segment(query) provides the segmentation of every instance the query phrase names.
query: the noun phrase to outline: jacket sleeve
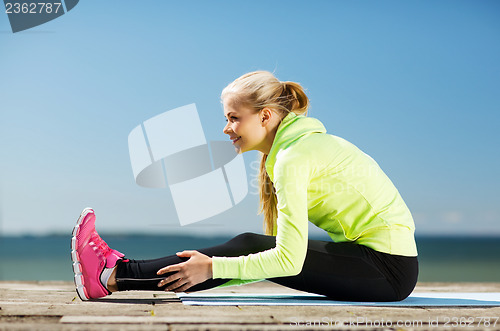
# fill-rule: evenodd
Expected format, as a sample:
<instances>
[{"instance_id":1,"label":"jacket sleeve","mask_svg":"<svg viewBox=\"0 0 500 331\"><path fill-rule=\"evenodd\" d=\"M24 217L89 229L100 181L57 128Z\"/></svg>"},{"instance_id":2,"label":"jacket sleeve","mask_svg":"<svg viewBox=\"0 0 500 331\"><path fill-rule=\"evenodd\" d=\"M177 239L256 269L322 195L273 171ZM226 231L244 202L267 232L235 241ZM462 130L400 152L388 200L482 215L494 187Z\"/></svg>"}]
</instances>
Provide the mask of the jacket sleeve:
<instances>
[{"instance_id":1,"label":"jacket sleeve","mask_svg":"<svg viewBox=\"0 0 500 331\"><path fill-rule=\"evenodd\" d=\"M252 279L261 279L296 275L301 272L307 251L308 235L308 222L307 191L311 171L306 158L290 150L282 151L274 166L274 177L273 182L276 190L277 200L277 222L276 247L262 252L236 257L212 257L213 278Z\"/></svg>"}]
</instances>

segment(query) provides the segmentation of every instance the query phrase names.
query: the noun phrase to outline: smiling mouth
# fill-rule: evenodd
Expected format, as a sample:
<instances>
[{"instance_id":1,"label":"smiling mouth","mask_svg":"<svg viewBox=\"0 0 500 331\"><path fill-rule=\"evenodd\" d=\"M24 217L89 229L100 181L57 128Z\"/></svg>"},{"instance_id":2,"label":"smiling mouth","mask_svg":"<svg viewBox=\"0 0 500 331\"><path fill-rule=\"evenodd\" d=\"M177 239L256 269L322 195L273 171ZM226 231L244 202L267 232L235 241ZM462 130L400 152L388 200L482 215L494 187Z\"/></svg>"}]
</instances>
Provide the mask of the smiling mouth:
<instances>
[{"instance_id":1,"label":"smiling mouth","mask_svg":"<svg viewBox=\"0 0 500 331\"><path fill-rule=\"evenodd\" d=\"M241 135L240 137L235 137L237 138L232 139L232 142L233 144L241 139Z\"/></svg>"}]
</instances>

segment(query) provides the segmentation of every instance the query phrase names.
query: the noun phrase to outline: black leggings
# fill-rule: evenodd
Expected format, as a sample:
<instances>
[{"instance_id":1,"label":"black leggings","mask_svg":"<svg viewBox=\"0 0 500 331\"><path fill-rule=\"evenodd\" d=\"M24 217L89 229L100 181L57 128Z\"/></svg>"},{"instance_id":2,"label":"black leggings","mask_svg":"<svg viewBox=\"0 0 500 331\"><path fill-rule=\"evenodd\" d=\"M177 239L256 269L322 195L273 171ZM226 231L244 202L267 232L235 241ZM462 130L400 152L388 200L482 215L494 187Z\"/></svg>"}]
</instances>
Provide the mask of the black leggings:
<instances>
[{"instance_id":1,"label":"black leggings","mask_svg":"<svg viewBox=\"0 0 500 331\"><path fill-rule=\"evenodd\" d=\"M352 301L397 301L405 299L412 291L416 285L418 273L418 261L416 257L410 257L381 253L365 246L353 243L338 243L315 240L309 240L306 258L301 272L295 276L268 278L269 281L297 290L325 295L335 300ZM179 263L188 260L174 255L152 260L125 260L118 264L116 276L118 291L133 290L163 290L168 284L161 288L157 287L158 282L173 273L158 276L157 271L165 266ZM249 233L242 233L222 245L197 250L208 256L223 256L232 257L251 254L270 249L275 247L275 237ZM230 279L209 279L188 289L188 293L212 288L226 283Z\"/></svg>"}]
</instances>

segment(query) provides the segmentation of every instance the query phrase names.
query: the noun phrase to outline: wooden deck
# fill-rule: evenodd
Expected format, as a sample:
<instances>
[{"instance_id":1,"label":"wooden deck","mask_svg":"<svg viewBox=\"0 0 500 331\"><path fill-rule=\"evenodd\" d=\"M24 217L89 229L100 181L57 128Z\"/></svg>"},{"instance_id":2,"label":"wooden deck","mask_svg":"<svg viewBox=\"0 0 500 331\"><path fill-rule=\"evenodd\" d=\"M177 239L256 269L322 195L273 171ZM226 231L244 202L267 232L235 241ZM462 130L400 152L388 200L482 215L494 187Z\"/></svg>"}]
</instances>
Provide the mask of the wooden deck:
<instances>
[{"instance_id":1,"label":"wooden deck","mask_svg":"<svg viewBox=\"0 0 500 331\"><path fill-rule=\"evenodd\" d=\"M72 282L25 282L3 281L0 284L0 330L298 330L325 330L329 329L350 330L372 329L401 330L446 330L453 329L453 321L462 321L462 326L458 325L455 329L468 329L500 330L500 319L494 327L493 322L500 316L500 307L479 308L475 307L450 307L436 308L420 307L404 308L345 306L184 306L173 293L155 292L120 292L106 298L84 303L77 297ZM443 291L464 292L500 292L500 283L419 283L415 292ZM212 292L257 293L292 293L297 292L269 282L261 282L238 287L210 290ZM487 325L485 318L490 318L491 323ZM474 325L469 325L469 321L474 321Z\"/></svg>"}]
</instances>

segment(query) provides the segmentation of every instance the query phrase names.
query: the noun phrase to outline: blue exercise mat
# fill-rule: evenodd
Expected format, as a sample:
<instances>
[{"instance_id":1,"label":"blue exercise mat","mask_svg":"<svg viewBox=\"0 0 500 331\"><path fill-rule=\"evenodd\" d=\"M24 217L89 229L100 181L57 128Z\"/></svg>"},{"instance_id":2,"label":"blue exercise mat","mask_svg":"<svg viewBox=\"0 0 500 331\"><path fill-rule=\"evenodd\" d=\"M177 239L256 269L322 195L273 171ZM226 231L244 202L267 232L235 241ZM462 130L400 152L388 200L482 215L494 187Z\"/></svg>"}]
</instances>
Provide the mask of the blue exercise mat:
<instances>
[{"instance_id":1,"label":"blue exercise mat","mask_svg":"<svg viewBox=\"0 0 500 331\"><path fill-rule=\"evenodd\" d=\"M487 293L479 292L468 293L464 292L460 293L454 292L423 292L419 293L414 293L404 300L392 302L364 302L336 301L320 295L310 294L260 294L238 293L178 293L177 295L185 305L200 305L221 306L230 305L239 306L244 305L265 306L269 305L288 306L340 306L344 305L359 306L380 306L391 307L404 306L408 307L417 306L500 306L500 292L491 292Z\"/></svg>"}]
</instances>

